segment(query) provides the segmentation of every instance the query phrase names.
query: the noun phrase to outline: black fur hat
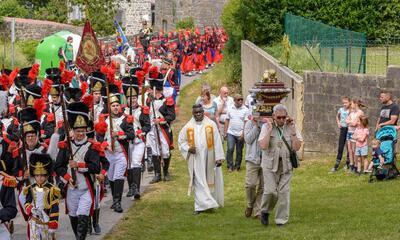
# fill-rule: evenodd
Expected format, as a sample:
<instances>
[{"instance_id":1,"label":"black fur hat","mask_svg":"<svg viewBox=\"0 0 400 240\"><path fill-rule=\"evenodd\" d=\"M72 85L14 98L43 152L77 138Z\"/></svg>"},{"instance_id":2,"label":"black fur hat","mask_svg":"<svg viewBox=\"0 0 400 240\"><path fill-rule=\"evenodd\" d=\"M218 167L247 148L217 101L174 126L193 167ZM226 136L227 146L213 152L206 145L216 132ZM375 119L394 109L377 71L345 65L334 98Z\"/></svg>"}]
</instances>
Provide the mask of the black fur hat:
<instances>
[{"instance_id":1,"label":"black fur hat","mask_svg":"<svg viewBox=\"0 0 400 240\"><path fill-rule=\"evenodd\" d=\"M52 174L53 162L49 154L39 153L33 153L30 155L29 162L29 169L31 176L40 175L45 175L49 176Z\"/></svg>"},{"instance_id":2,"label":"black fur hat","mask_svg":"<svg viewBox=\"0 0 400 240\"><path fill-rule=\"evenodd\" d=\"M85 104L82 102L74 102L69 104L67 108L67 112L68 122L71 129L83 128L87 129L89 125L89 107Z\"/></svg>"}]
</instances>

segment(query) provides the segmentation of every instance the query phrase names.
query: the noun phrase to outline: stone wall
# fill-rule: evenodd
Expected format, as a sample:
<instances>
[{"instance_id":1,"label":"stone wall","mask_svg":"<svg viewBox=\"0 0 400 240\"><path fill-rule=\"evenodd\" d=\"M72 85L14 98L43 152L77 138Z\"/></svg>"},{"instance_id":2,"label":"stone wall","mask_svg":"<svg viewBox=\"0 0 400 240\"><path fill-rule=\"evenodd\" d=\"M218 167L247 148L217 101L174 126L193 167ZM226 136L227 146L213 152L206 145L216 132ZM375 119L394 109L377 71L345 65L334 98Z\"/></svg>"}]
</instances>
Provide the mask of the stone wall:
<instances>
[{"instance_id":1,"label":"stone wall","mask_svg":"<svg viewBox=\"0 0 400 240\"><path fill-rule=\"evenodd\" d=\"M284 82L286 87L292 88L292 93L287 96L282 102L284 104L288 107L289 115L294 118L298 127L302 132L303 128L303 122L304 116L303 111L303 81L302 77L294 72L290 69L280 64L270 55L249 41L243 40L241 43L241 52L242 74L242 92L243 96L249 95L248 91L254 84L260 80L265 70L269 69L273 69L277 72L277 77L280 81Z\"/></svg>"},{"instance_id":2,"label":"stone wall","mask_svg":"<svg viewBox=\"0 0 400 240\"><path fill-rule=\"evenodd\" d=\"M125 35L133 35L138 33L142 26L142 20L141 22L143 16L147 16L149 20L147 25L151 26L151 6L154 2L154 0L124 0L119 2L119 9L123 12L122 21L122 25L121 27L125 28Z\"/></svg>"},{"instance_id":3,"label":"stone wall","mask_svg":"<svg viewBox=\"0 0 400 240\"><path fill-rule=\"evenodd\" d=\"M66 30L76 34L81 35L82 33L83 27L79 27L71 25L59 23L48 21L37 20L27 19L15 18L15 34L16 40L26 40L31 39L40 40L47 36L51 35L62 30ZM8 37L11 35L11 26L12 18L4 17L4 22L2 26L0 26L0 33L1 35L5 32Z\"/></svg>"},{"instance_id":4,"label":"stone wall","mask_svg":"<svg viewBox=\"0 0 400 240\"><path fill-rule=\"evenodd\" d=\"M381 105L378 98L379 94L382 89L388 90L392 92L394 96L400 96L400 67L390 66L387 71L387 76L333 73L315 72L305 72L303 77L304 81L304 126L305 152L321 152L334 153L336 152L338 137L338 130L335 118L337 111L341 105L341 97L345 96L361 98L367 107L363 109L366 115L369 119L370 125L369 129L372 137Z\"/></svg>"},{"instance_id":5,"label":"stone wall","mask_svg":"<svg viewBox=\"0 0 400 240\"><path fill-rule=\"evenodd\" d=\"M163 29L164 25L163 22L165 22L165 26L166 30L175 29L175 23L185 18L189 17L193 17L196 26L208 26L221 25L220 18L223 8L227 0L199 0L195 1L189 0L155 0L155 13L156 17L155 22L155 29L158 30Z\"/></svg>"}]
</instances>

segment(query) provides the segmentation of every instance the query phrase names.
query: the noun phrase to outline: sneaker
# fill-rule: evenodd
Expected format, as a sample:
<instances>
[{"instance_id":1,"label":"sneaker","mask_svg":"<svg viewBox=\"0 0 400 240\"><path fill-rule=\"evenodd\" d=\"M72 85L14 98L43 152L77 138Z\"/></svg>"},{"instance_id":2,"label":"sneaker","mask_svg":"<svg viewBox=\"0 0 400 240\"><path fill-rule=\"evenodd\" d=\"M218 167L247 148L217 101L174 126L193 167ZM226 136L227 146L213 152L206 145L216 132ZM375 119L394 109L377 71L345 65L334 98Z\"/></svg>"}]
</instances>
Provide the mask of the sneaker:
<instances>
[{"instance_id":1,"label":"sneaker","mask_svg":"<svg viewBox=\"0 0 400 240\"><path fill-rule=\"evenodd\" d=\"M333 167L330 172L330 173L334 173L338 171L338 169L334 167Z\"/></svg>"}]
</instances>

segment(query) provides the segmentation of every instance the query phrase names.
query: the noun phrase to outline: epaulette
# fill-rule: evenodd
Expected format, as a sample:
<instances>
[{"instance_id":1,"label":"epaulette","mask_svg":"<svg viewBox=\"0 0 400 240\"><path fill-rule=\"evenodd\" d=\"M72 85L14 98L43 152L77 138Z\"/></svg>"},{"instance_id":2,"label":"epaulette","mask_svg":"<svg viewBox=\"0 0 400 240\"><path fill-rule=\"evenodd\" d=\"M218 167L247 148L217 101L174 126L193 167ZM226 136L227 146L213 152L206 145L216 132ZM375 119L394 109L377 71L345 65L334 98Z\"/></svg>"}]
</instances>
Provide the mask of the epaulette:
<instances>
[{"instance_id":1,"label":"epaulette","mask_svg":"<svg viewBox=\"0 0 400 240\"><path fill-rule=\"evenodd\" d=\"M65 149L67 146L67 144L65 140L64 141L60 141L58 144L58 148L63 149Z\"/></svg>"},{"instance_id":2,"label":"epaulette","mask_svg":"<svg viewBox=\"0 0 400 240\"><path fill-rule=\"evenodd\" d=\"M16 188L18 184L16 178L13 176L5 175L7 176L2 175L4 176L3 182L3 186L14 188Z\"/></svg>"},{"instance_id":3,"label":"epaulette","mask_svg":"<svg viewBox=\"0 0 400 240\"><path fill-rule=\"evenodd\" d=\"M146 115L149 115L150 113L150 108L147 106L143 106L141 107L142 109L142 113Z\"/></svg>"},{"instance_id":4,"label":"epaulette","mask_svg":"<svg viewBox=\"0 0 400 240\"><path fill-rule=\"evenodd\" d=\"M167 97L165 102L167 106L173 106L174 104L174 99L171 97Z\"/></svg>"},{"instance_id":5,"label":"epaulette","mask_svg":"<svg viewBox=\"0 0 400 240\"><path fill-rule=\"evenodd\" d=\"M23 187L22 193L24 193L22 194L26 196L29 190L30 186L25 186L27 187Z\"/></svg>"},{"instance_id":6,"label":"epaulette","mask_svg":"<svg viewBox=\"0 0 400 240\"><path fill-rule=\"evenodd\" d=\"M125 117L126 115L126 119L127 123L132 124L134 120L133 116L131 115L126 114Z\"/></svg>"},{"instance_id":7,"label":"epaulette","mask_svg":"<svg viewBox=\"0 0 400 240\"><path fill-rule=\"evenodd\" d=\"M101 144L100 142L91 142L91 147L92 149L97 151L100 152L102 151Z\"/></svg>"},{"instance_id":8,"label":"epaulette","mask_svg":"<svg viewBox=\"0 0 400 240\"><path fill-rule=\"evenodd\" d=\"M55 121L55 118L54 113L49 113L48 112L47 117L46 119L48 123Z\"/></svg>"}]
</instances>

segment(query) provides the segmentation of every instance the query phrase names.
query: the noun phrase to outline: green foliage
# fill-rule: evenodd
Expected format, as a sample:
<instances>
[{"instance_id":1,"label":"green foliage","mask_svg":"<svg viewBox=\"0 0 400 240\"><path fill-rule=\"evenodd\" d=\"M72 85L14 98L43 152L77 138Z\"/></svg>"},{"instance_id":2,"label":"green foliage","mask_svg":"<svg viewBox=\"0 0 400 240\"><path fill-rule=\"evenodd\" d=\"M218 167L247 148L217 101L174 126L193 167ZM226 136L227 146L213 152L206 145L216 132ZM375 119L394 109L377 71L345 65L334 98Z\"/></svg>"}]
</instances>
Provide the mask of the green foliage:
<instances>
[{"instance_id":1,"label":"green foliage","mask_svg":"<svg viewBox=\"0 0 400 240\"><path fill-rule=\"evenodd\" d=\"M85 22L83 21L85 20L73 20L69 23L75 26L83 26Z\"/></svg>"},{"instance_id":2,"label":"green foliage","mask_svg":"<svg viewBox=\"0 0 400 240\"><path fill-rule=\"evenodd\" d=\"M17 42L17 46L20 50L25 56L28 62L33 63L34 63L36 50L37 45L38 47L39 41L35 40L25 40L27 41L23 41Z\"/></svg>"},{"instance_id":3,"label":"green foliage","mask_svg":"<svg viewBox=\"0 0 400 240\"><path fill-rule=\"evenodd\" d=\"M66 0L49 0L46 6L38 7L34 12L34 18L37 19L52 21L63 23L67 23L68 21L68 16L69 8Z\"/></svg>"},{"instance_id":4,"label":"green foliage","mask_svg":"<svg viewBox=\"0 0 400 240\"><path fill-rule=\"evenodd\" d=\"M21 6L17 0L4 0L0 1L0 16L15 17L20 18L24 18L28 17L29 12L28 11L24 6Z\"/></svg>"},{"instance_id":5,"label":"green foliage","mask_svg":"<svg viewBox=\"0 0 400 240\"><path fill-rule=\"evenodd\" d=\"M11 69L12 67L12 55L11 46L9 41L4 44L3 40L0 43L0 67L2 67L3 63L3 57L4 59L4 67L7 68ZM18 42L15 46L14 53L14 67L18 67L21 68L29 66L33 63L33 61L29 61L26 56L22 51Z\"/></svg>"},{"instance_id":6,"label":"green foliage","mask_svg":"<svg viewBox=\"0 0 400 240\"><path fill-rule=\"evenodd\" d=\"M185 18L177 22L175 26L176 26L176 29L194 29L194 21L193 17L188 17L186 18Z\"/></svg>"},{"instance_id":7,"label":"green foliage","mask_svg":"<svg viewBox=\"0 0 400 240\"><path fill-rule=\"evenodd\" d=\"M113 22L115 15L115 9L116 5L113 0L70 0L71 4L81 6L81 9L85 10L85 14L88 14L89 19L95 32L100 36L105 36L110 35L115 33L115 30Z\"/></svg>"}]
</instances>

